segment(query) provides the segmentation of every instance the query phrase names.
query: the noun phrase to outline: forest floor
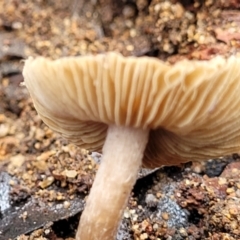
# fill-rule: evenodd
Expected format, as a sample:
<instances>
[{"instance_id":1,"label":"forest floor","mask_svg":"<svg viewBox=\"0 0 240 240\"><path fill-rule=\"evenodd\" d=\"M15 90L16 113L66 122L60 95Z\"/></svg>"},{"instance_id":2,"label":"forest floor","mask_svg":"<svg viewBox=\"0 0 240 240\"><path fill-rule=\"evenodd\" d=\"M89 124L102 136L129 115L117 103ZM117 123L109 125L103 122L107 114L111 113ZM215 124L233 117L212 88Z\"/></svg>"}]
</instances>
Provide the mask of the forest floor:
<instances>
[{"instance_id":1,"label":"forest floor","mask_svg":"<svg viewBox=\"0 0 240 240\"><path fill-rule=\"evenodd\" d=\"M23 60L30 56L43 56L55 59L60 57L102 53L109 51L117 51L126 56L152 56L172 64L184 58L191 59L208 60L217 55L229 56L239 54L240 46L240 1L203 0L118 0L114 1L108 0L91 1L77 0L66 1L60 0L37 0L33 1L17 0L0 0L0 240L13 239L24 240L45 239L54 240L73 239L85 201L90 189L101 158L100 154L86 151L66 142L42 123L36 112L26 89L21 83L23 79L22 72ZM240 158L237 152L232 155L207 161L203 163L194 162L185 164L180 167L166 167L154 170L142 170L126 209L118 234L118 240L131 239L137 240L150 239L173 240L190 239L229 240L240 239Z\"/></svg>"}]
</instances>

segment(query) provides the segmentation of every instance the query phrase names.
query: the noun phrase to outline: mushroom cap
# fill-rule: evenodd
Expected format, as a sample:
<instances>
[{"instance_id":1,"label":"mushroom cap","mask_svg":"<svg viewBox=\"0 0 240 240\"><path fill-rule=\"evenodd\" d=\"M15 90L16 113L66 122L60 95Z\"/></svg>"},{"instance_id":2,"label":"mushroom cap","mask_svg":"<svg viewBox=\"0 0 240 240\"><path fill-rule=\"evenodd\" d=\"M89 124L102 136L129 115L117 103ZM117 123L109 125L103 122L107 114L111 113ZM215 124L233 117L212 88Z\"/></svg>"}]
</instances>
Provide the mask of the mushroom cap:
<instances>
[{"instance_id":1,"label":"mushroom cap","mask_svg":"<svg viewBox=\"0 0 240 240\"><path fill-rule=\"evenodd\" d=\"M238 151L240 147L240 58L233 56L227 59L216 57L208 61L195 61L183 60L173 65L168 64L157 59L149 57L124 57L117 53L112 52L93 56L68 57L53 61L40 57L35 59L31 58L25 61L25 65L23 71L24 79L38 113L45 123L52 129L59 133L65 138L83 148L96 151L101 151L107 132L108 125L112 124L137 128L150 129L150 134L143 161L144 165L150 167L165 165L170 165L193 160L203 160L228 154Z\"/></svg>"}]
</instances>

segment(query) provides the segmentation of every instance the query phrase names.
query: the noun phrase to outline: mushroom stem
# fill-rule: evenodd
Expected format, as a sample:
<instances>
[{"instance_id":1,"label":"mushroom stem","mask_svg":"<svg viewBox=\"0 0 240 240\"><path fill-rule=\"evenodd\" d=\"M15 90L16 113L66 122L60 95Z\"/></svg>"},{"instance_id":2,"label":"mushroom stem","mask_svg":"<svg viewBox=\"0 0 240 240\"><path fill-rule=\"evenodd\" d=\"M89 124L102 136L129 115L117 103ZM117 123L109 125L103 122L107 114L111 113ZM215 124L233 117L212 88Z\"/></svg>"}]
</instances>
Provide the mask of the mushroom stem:
<instances>
[{"instance_id":1,"label":"mushroom stem","mask_svg":"<svg viewBox=\"0 0 240 240\"><path fill-rule=\"evenodd\" d=\"M121 127L113 125L109 127L107 137L103 149L103 158L98 171L87 201L85 209L82 214L76 237L76 240L97 240L102 239L107 240L111 240L115 239L120 221L127 203L129 196L137 178L138 171L141 165L144 152L148 140L149 130L138 129L129 127Z\"/></svg>"}]
</instances>

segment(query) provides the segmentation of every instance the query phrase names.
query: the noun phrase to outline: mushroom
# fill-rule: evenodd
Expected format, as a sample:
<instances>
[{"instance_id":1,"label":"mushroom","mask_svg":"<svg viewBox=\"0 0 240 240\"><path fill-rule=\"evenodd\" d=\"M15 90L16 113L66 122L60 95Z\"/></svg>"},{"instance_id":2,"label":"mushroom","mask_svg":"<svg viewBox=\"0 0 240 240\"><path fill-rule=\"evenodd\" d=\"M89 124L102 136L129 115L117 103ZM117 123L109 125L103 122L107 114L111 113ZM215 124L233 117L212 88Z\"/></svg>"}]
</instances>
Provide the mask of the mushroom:
<instances>
[{"instance_id":1,"label":"mushroom","mask_svg":"<svg viewBox=\"0 0 240 240\"><path fill-rule=\"evenodd\" d=\"M234 56L227 59L220 57L207 61L195 61L183 60L173 65L168 64L154 58L146 57L124 57L117 53L112 52L93 56L68 57L53 61L40 57L35 59L31 58L25 61L25 65L23 71L24 79L38 113L47 125L67 139L83 148L103 152L103 159L88 197L85 209L82 214L76 238L78 240L111 239L115 238L118 226L131 191L137 177L138 170L142 164L149 167L159 167L163 165L172 165L192 160L204 160L239 151L240 145L240 58Z\"/></svg>"}]
</instances>

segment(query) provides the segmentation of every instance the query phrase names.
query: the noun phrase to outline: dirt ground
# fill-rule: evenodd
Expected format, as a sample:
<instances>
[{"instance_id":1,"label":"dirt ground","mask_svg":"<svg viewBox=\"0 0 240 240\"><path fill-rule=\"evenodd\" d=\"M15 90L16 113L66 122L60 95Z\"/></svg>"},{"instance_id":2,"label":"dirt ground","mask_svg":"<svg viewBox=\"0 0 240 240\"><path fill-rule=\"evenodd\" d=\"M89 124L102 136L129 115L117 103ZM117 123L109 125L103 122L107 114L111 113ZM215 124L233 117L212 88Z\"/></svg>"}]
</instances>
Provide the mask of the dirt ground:
<instances>
[{"instance_id":1,"label":"dirt ground","mask_svg":"<svg viewBox=\"0 0 240 240\"><path fill-rule=\"evenodd\" d=\"M78 148L62 139L43 124L36 112L26 89L21 83L23 79L21 72L24 58L39 55L56 59L60 57L102 53L109 51L117 51L126 56L151 56L173 63L184 58L192 59L207 60L217 55L229 56L239 54L240 46L240 1L236 0L227 1L219 0L114 0L92 0L88 1L80 0L65 1L61 0L0 0L0 240L12 239L25 240L44 239L55 240L73 240L78 222L102 155ZM130 239L139 240L150 239L173 240L190 239L229 240L240 239L240 162L238 152L232 155L210 160L204 163L189 163L179 167L168 167L151 171L142 169L124 214L117 238L119 240Z\"/></svg>"}]
</instances>

